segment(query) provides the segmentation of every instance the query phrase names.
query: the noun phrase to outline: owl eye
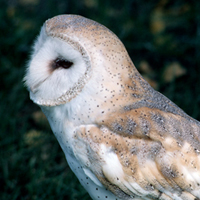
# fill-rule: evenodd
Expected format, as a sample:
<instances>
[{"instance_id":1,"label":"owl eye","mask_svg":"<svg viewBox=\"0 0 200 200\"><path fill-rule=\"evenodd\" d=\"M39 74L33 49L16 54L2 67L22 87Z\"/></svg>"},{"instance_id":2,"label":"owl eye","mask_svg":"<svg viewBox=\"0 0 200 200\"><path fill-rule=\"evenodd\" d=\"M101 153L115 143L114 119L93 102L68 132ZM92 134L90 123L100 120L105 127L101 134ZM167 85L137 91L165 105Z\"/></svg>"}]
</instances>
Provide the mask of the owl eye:
<instances>
[{"instance_id":1,"label":"owl eye","mask_svg":"<svg viewBox=\"0 0 200 200\"><path fill-rule=\"evenodd\" d=\"M57 58L57 59L53 61L52 68L54 70L59 69L57 68L62 68L66 69L70 68L73 64L73 63L67 60L59 58Z\"/></svg>"}]
</instances>

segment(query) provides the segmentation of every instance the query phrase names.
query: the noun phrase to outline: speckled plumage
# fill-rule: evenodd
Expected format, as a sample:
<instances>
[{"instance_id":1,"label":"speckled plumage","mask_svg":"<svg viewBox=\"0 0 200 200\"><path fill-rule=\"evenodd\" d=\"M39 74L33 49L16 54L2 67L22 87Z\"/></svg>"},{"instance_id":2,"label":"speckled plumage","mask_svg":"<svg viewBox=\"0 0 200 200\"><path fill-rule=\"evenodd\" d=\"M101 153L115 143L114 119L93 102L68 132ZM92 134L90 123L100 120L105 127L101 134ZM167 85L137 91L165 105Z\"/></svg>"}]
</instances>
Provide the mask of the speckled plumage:
<instances>
[{"instance_id":1,"label":"speckled plumage","mask_svg":"<svg viewBox=\"0 0 200 200\"><path fill-rule=\"evenodd\" d=\"M127 200L136 199L183 200L200 200L200 123L187 115L178 107L163 95L153 89L141 76L133 65L123 44L110 30L94 21L75 15L61 15L46 21L34 46L32 55L25 78L26 84L30 92L31 99L40 106L47 117L52 129L60 144L65 154L70 167L93 199ZM69 69L61 67L63 61L68 60L73 64ZM62 62L53 65L59 58ZM53 69L52 66L59 66Z\"/></svg>"}]
</instances>

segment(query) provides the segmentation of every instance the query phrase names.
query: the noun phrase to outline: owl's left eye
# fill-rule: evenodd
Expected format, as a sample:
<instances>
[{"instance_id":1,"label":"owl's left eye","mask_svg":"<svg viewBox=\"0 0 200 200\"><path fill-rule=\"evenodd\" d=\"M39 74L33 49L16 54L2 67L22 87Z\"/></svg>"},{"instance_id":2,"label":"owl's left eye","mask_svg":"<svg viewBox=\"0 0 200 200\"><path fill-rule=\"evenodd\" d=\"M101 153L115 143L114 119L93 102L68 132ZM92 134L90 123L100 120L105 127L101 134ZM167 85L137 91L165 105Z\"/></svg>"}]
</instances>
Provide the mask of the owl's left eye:
<instances>
[{"instance_id":1,"label":"owl's left eye","mask_svg":"<svg viewBox=\"0 0 200 200\"><path fill-rule=\"evenodd\" d=\"M69 68L73 65L73 63L67 60L58 58L57 59L53 61L52 65L52 69L54 70L60 68L68 69Z\"/></svg>"}]
</instances>

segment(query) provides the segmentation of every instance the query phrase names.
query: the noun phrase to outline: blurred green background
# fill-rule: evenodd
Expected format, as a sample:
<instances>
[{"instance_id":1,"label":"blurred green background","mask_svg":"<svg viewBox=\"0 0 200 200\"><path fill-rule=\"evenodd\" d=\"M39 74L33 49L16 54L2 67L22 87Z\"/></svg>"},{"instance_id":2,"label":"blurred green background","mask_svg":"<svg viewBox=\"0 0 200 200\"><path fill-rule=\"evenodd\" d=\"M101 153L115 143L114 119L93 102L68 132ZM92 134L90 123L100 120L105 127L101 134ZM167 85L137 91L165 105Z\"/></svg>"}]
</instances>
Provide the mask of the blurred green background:
<instances>
[{"instance_id":1,"label":"blurred green background","mask_svg":"<svg viewBox=\"0 0 200 200\"><path fill-rule=\"evenodd\" d=\"M127 0L122 1L116 0L59 0L0 0L0 117L1 121L0 126L0 200L7 200L60 199L75 200L90 199L69 168L62 152L45 118L38 107L31 102L22 81L32 44L45 20L59 14L78 14L102 23L114 32L124 43L132 59L138 69L154 88L163 93L194 118L200 120L200 81L199 77L200 67L200 1L194 0Z\"/></svg>"}]
</instances>

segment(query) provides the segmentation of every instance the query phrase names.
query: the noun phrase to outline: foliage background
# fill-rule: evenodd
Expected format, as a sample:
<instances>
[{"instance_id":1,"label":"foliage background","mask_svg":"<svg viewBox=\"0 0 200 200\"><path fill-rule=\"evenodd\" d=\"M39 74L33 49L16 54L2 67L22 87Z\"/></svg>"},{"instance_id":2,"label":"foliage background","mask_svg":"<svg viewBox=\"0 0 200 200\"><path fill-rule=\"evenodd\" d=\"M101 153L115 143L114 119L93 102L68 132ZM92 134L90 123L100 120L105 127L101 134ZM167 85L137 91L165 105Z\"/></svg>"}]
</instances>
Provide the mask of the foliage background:
<instances>
[{"instance_id":1,"label":"foliage background","mask_svg":"<svg viewBox=\"0 0 200 200\"><path fill-rule=\"evenodd\" d=\"M200 120L199 106L200 100L200 81L199 77L200 67L200 1L192 0L147 0L126 0L122 1L100 0L29 0L0 0L0 117L1 121L0 126L0 200L15 199L19 200L65 199L69 200L82 199L90 199L68 167L63 154L47 123L45 118L38 107L31 102L22 81L27 61L29 57L31 46L43 23L47 19L59 14L79 14L97 21L111 29L123 42L136 66L153 87L162 92L194 118Z\"/></svg>"}]
</instances>

